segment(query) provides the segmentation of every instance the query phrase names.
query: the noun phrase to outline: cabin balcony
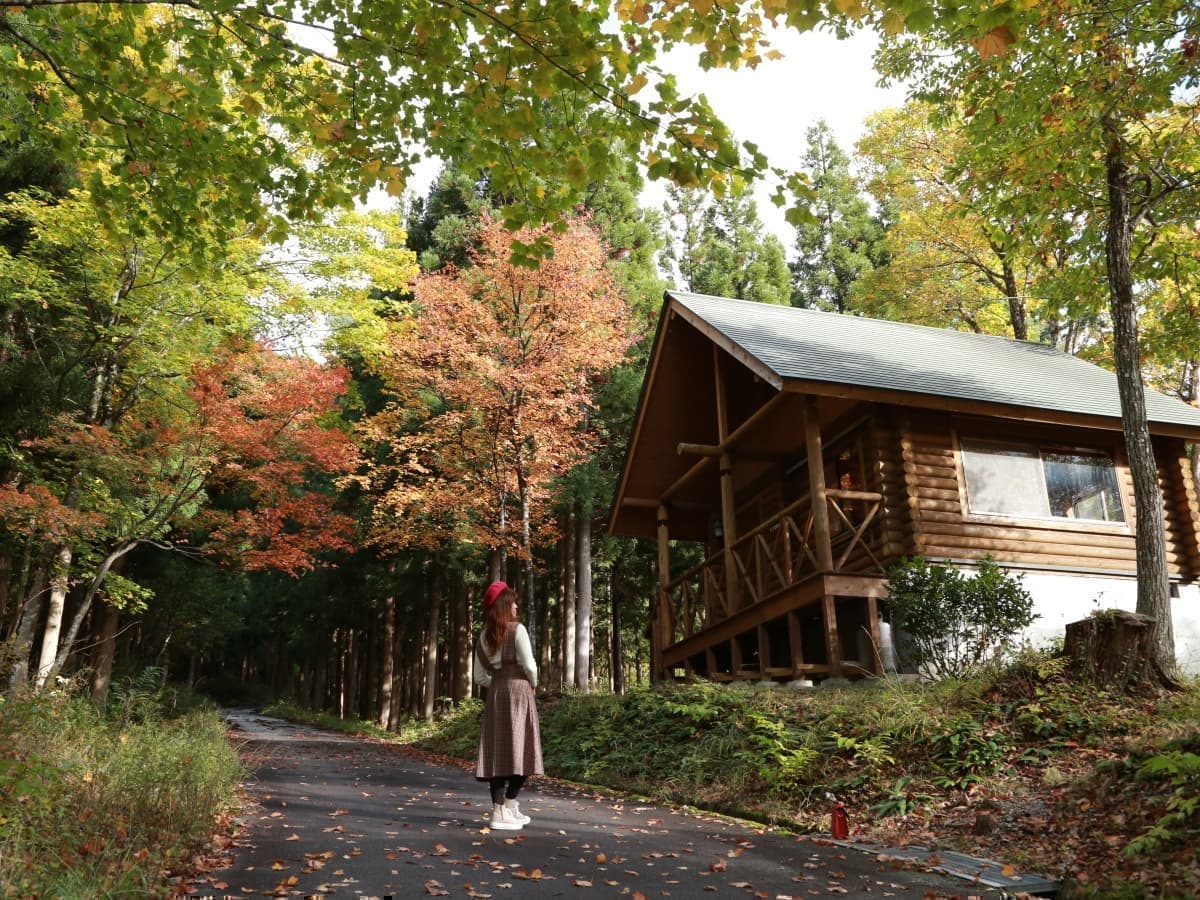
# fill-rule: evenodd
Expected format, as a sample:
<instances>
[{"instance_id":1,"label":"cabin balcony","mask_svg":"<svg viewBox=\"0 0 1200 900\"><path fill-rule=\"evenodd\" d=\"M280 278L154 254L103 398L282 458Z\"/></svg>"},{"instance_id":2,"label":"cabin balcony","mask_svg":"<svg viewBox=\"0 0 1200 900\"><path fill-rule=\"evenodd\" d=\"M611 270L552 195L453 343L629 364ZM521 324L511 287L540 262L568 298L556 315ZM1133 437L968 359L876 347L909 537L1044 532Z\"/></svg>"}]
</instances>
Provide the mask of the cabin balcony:
<instances>
[{"instance_id":1,"label":"cabin balcony","mask_svg":"<svg viewBox=\"0 0 1200 900\"><path fill-rule=\"evenodd\" d=\"M793 679L882 674L877 600L886 596L885 563L880 492L826 489L828 544L821 548L811 497L803 497L664 586L661 608L662 660L666 673L684 677L697 675L715 680L756 679Z\"/></svg>"}]
</instances>

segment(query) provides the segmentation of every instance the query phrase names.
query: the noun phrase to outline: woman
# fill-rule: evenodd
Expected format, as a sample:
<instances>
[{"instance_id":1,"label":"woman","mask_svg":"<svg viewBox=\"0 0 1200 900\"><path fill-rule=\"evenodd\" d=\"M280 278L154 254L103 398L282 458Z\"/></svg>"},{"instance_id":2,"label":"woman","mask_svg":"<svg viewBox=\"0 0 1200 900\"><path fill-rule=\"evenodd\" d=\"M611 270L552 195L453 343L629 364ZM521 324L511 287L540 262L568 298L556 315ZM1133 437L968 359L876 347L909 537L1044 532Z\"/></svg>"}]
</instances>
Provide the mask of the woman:
<instances>
[{"instance_id":1,"label":"woman","mask_svg":"<svg viewBox=\"0 0 1200 900\"><path fill-rule=\"evenodd\" d=\"M531 820L521 812L516 799L528 776L544 773L538 719L534 696L537 671L527 630L518 620L517 595L506 583L498 581L488 585L483 598L484 626L475 648L473 669L476 683L488 688L477 758L476 779L490 782L493 809L490 827L502 830L519 830Z\"/></svg>"}]
</instances>

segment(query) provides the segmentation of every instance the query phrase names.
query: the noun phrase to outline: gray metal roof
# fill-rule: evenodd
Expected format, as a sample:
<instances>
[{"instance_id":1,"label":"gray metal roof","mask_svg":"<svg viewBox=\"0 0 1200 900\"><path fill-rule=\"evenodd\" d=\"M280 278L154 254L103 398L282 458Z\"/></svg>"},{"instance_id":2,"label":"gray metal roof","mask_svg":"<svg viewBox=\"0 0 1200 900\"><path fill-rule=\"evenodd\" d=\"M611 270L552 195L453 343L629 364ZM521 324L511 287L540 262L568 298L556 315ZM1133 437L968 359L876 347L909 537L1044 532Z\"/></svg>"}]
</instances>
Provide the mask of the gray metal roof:
<instances>
[{"instance_id":1,"label":"gray metal roof","mask_svg":"<svg viewBox=\"0 0 1200 900\"><path fill-rule=\"evenodd\" d=\"M1093 416L1121 418L1117 377L1106 369L1044 345L1001 337L669 290L667 295L780 377L909 392ZM1200 409L1155 391L1145 390L1149 421L1200 428Z\"/></svg>"}]
</instances>

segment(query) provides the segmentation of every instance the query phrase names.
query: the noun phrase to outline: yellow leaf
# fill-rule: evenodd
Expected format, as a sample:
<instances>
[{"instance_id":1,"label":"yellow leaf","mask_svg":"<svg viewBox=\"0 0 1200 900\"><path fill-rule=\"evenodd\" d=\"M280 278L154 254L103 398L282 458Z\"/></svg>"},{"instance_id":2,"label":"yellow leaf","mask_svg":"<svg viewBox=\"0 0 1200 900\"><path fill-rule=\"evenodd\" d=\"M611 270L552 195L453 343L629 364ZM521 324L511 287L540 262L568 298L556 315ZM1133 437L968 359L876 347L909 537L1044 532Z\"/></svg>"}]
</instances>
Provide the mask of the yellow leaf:
<instances>
[{"instance_id":1,"label":"yellow leaf","mask_svg":"<svg viewBox=\"0 0 1200 900\"><path fill-rule=\"evenodd\" d=\"M640 74L633 78L627 87L626 90L627 95L631 96L639 92L647 84L648 80L646 76L642 74Z\"/></svg>"},{"instance_id":2,"label":"yellow leaf","mask_svg":"<svg viewBox=\"0 0 1200 900\"><path fill-rule=\"evenodd\" d=\"M885 32L890 35L895 35L900 33L904 30L905 24L905 16L895 10L888 10L882 18L881 25Z\"/></svg>"},{"instance_id":3,"label":"yellow leaf","mask_svg":"<svg viewBox=\"0 0 1200 900\"><path fill-rule=\"evenodd\" d=\"M971 43L979 53L982 60L986 60L994 56L1004 54L1015 41L1015 37L1007 26L998 26L981 37L972 39Z\"/></svg>"}]
</instances>

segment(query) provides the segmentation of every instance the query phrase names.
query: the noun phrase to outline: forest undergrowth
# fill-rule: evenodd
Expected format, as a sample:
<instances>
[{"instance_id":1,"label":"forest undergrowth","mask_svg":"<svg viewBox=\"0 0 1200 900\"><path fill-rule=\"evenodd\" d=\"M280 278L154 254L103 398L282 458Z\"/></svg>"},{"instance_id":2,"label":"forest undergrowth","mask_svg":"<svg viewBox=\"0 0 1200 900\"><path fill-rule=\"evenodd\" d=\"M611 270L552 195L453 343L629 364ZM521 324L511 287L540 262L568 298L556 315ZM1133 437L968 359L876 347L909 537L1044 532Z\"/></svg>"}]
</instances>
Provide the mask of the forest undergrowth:
<instances>
[{"instance_id":1,"label":"forest undergrowth","mask_svg":"<svg viewBox=\"0 0 1200 900\"><path fill-rule=\"evenodd\" d=\"M191 866L191 856L213 841L221 816L233 810L244 769L227 737L224 719L218 708L160 685L161 670L150 670L117 686L109 704L101 710L67 684L22 698L0 700L0 897L82 899L116 896L168 896L171 870Z\"/></svg>"},{"instance_id":2,"label":"forest undergrowth","mask_svg":"<svg viewBox=\"0 0 1200 900\"><path fill-rule=\"evenodd\" d=\"M800 832L828 832L833 798L847 805L852 839L957 850L1062 881L1062 897L1200 897L1200 685L1193 682L1181 694L1113 694L1069 678L1060 659L1030 656L1005 669L965 680L918 684L879 681L799 692L791 689L697 683L611 694L542 696L540 709L547 773L558 777L725 813ZM431 726L415 726L407 738L423 750L461 758L474 756L480 705L468 700Z\"/></svg>"}]
</instances>

